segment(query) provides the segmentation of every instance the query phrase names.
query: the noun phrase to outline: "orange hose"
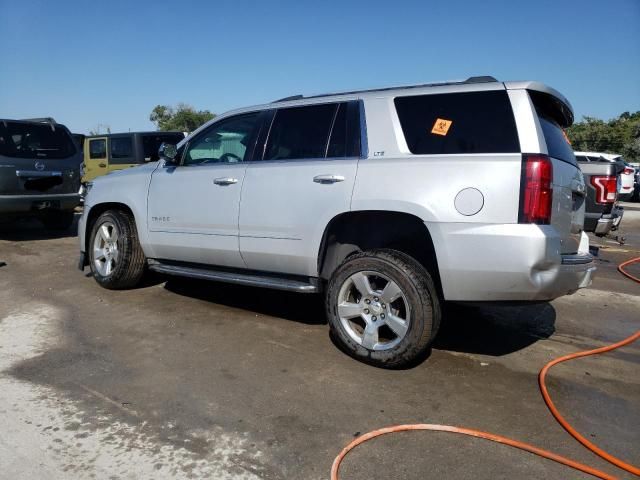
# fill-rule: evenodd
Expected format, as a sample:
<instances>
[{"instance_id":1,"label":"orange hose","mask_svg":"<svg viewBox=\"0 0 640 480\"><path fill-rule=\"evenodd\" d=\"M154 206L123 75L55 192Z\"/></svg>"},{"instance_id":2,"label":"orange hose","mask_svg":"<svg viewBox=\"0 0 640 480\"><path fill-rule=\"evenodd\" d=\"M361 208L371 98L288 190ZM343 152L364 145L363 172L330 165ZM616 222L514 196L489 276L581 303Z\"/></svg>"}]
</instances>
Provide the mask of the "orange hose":
<instances>
[{"instance_id":1,"label":"orange hose","mask_svg":"<svg viewBox=\"0 0 640 480\"><path fill-rule=\"evenodd\" d=\"M546 364L539 373L539 385L542 395L547 406L555 418L569 434L591 451L604 459L620 468L636 475L640 476L640 468L623 461L601 449L588 440L573 428L559 412L552 400L549 394L545 383L546 375L549 369L558 364L573 359L603 353L622 347L635 341L640 338L640 330L634 334L619 342L600 348L578 352L557 358Z\"/></svg>"},{"instance_id":2,"label":"orange hose","mask_svg":"<svg viewBox=\"0 0 640 480\"><path fill-rule=\"evenodd\" d=\"M640 257L638 257L621 263L618 267L618 271L627 277L636 282L640 283L640 278L634 276L624 270L624 267L634 263L640 262Z\"/></svg>"},{"instance_id":3,"label":"orange hose","mask_svg":"<svg viewBox=\"0 0 640 480\"><path fill-rule=\"evenodd\" d=\"M608 480L617 478L602 471L529 444L491 433L460 427L435 424L408 424L388 427L368 432L349 443L334 460L331 470L331 480L339 480L338 473L342 460L352 449L365 442L379 436L396 432L418 430L449 432L480 438L521 449L599 478ZM565 429L572 436L588 449L597 455L624 470L634 474L640 476L640 468L623 461L601 449L589 441L573 428L559 412L549 394L545 383L547 371L555 365L573 359L608 352L634 342L640 338L640 330L634 334L619 342L600 348L578 352L560 357L546 364L539 373L539 385L545 403L554 417ZM633 280L640 283L640 279L624 271L624 267L633 263L640 262L640 256L618 265L618 270L623 274Z\"/></svg>"}]
</instances>

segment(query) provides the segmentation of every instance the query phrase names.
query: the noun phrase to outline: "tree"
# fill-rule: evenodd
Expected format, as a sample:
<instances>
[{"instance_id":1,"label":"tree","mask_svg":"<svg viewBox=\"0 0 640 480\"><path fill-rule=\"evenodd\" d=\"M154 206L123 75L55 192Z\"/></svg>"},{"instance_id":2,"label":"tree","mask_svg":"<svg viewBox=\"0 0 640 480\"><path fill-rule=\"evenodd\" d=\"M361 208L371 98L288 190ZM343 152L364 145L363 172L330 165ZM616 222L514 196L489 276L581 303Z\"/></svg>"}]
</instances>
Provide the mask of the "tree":
<instances>
[{"instance_id":1,"label":"tree","mask_svg":"<svg viewBox=\"0 0 640 480\"><path fill-rule=\"evenodd\" d=\"M196 129L203 124L217 116L208 110L200 110L196 111L192 106L182 103L175 107L164 105L157 105L152 111L149 118L152 122L156 124L157 129L161 131L168 131L172 130L184 132L190 132Z\"/></svg>"},{"instance_id":2,"label":"tree","mask_svg":"<svg viewBox=\"0 0 640 480\"><path fill-rule=\"evenodd\" d=\"M640 111L634 113L624 112L616 118L606 121L591 117L585 116L582 121L576 123L567 129L567 134L571 141L573 149L577 151L591 151L621 154L626 161L635 163L640 162Z\"/></svg>"},{"instance_id":3,"label":"tree","mask_svg":"<svg viewBox=\"0 0 640 480\"><path fill-rule=\"evenodd\" d=\"M105 124L97 124L95 128L89 131L90 136L91 135L99 135L103 134L103 130L107 133L105 134L110 134L111 132L110 126Z\"/></svg>"}]
</instances>

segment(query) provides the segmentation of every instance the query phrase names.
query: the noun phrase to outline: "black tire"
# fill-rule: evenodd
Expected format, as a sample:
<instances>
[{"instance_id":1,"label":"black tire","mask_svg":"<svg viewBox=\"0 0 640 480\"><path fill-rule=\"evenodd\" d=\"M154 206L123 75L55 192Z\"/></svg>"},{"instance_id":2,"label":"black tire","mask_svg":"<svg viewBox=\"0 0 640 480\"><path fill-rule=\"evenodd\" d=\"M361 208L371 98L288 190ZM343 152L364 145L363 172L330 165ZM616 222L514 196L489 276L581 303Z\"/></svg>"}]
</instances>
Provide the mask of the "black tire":
<instances>
[{"instance_id":1,"label":"black tire","mask_svg":"<svg viewBox=\"0 0 640 480\"><path fill-rule=\"evenodd\" d=\"M141 283L146 269L146 260L139 242L134 218L129 212L118 210L109 210L100 215L95 222L91 230L90 241L87 247L89 254L89 262L92 273L98 284L107 289L122 289L133 288ZM110 223L118 229L118 237L115 242L118 253L118 258L112 271L106 275L101 274L96 265L95 251L93 247L96 236L102 226Z\"/></svg>"},{"instance_id":2,"label":"black tire","mask_svg":"<svg viewBox=\"0 0 640 480\"><path fill-rule=\"evenodd\" d=\"M411 366L424 357L437 333L441 319L441 303L433 279L427 270L416 260L401 252L388 249L378 249L359 253L347 258L335 271L329 282L326 294L326 311L333 338L346 353L359 360L382 368L403 368ZM354 274L365 271L380 273L396 283L403 293L411 313L406 332L398 344L385 350L374 350L366 348L349 335L338 314L338 298L342 287Z\"/></svg>"},{"instance_id":3,"label":"black tire","mask_svg":"<svg viewBox=\"0 0 640 480\"><path fill-rule=\"evenodd\" d=\"M65 231L70 229L74 221L74 211L51 211L42 216L41 220L47 230L54 230Z\"/></svg>"}]
</instances>

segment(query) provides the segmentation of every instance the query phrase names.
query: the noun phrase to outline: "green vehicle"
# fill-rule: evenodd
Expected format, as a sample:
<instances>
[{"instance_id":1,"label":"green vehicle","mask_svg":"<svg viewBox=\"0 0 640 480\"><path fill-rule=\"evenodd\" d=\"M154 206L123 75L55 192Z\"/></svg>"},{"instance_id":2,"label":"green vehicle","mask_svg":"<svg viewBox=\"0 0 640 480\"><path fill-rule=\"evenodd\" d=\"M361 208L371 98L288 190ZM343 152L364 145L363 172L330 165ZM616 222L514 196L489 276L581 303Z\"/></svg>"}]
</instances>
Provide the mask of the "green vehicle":
<instances>
[{"instance_id":1,"label":"green vehicle","mask_svg":"<svg viewBox=\"0 0 640 480\"><path fill-rule=\"evenodd\" d=\"M175 144L179 143L184 137L183 132L131 132L101 135L86 136L83 143L84 159L84 173L82 179L83 183L91 181L97 177L113 171L119 170L158 160L158 149L162 143Z\"/></svg>"}]
</instances>

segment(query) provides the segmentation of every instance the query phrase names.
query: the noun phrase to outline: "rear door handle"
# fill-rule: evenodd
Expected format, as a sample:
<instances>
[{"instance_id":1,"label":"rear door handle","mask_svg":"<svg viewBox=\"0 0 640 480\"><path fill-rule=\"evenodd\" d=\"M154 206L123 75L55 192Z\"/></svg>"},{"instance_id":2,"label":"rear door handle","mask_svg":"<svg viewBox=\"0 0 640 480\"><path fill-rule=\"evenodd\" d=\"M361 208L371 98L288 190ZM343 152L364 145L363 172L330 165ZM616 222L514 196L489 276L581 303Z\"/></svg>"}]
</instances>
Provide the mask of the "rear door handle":
<instances>
[{"instance_id":1,"label":"rear door handle","mask_svg":"<svg viewBox=\"0 0 640 480\"><path fill-rule=\"evenodd\" d=\"M213 180L213 183L217 185L223 186L235 184L238 182L238 179L229 177L221 177Z\"/></svg>"},{"instance_id":2,"label":"rear door handle","mask_svg":"<svg viewBox=\"0 0 640 480\"><path fill-rule=\"evenodd\" d=\"M345 180L345 177L340 175L326 174L322 174L324 175L318 175L313 178L314 183L329 184L334 183L341 182Z\"/></svg>"}]
</instances>

